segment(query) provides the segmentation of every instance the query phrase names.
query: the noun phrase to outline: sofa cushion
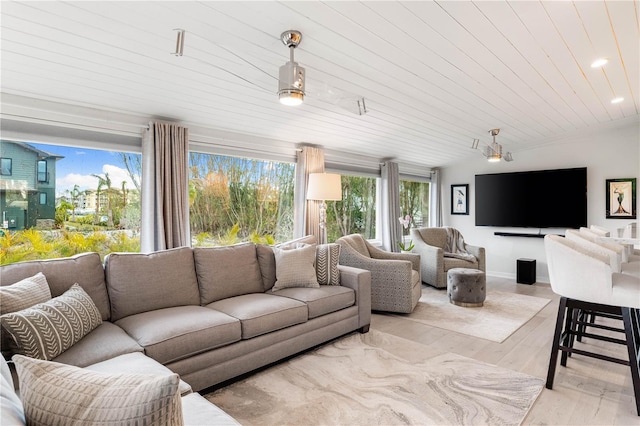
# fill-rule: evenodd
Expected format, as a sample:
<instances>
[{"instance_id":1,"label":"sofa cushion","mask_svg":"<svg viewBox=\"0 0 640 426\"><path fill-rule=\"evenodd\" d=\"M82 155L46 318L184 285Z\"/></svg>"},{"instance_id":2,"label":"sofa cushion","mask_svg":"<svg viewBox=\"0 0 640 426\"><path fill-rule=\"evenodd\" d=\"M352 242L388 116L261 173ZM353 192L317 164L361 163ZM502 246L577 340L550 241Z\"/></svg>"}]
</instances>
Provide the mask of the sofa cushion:
<instances>
[{"instance_id":1,"label":"sofa cushion","mask_svg":"<svg viewBox=\"0 0 640 426\"><path fill-rule=\"evenodd\" d=\"M340 278L338 266L338 263L340 251L340 245L333 243L329 244L321 244L316 246L316 258L315 263L317 280L320 285L340 285Z\"/></svg>"},{"instance_id":2,"label":"sofa cushion","mask_svg":"<svg viewBox=\"0 0 640 426\"><path fill-rule=\"evenodd\" d=\"M193 257L193 251L189 248L183 247L174 249L160 251L149 254L135 253L110 253L105 260L105 272L108 290L111 303L111 315L114 322L129 315L170 307L201 304Z\"/></svg>"},{"instance_id":3,"label":"sofa cushion","mask_svg":"<svg viewBox=\"0 0 640 426\"><path fill-rule=\"evenodd\" d=\"M160 309L129 316L115 322L144 347L146 354L162 364L167 364L203 352L241 340L241 328L239 320L223 313L199 306L182 306L178 307Z\"/></svg>"},{"instance_id":4,"label":"sofa cushion","mask_svg":"<svg viewBox=\"0 0 640 426\"><path fill-rule=\"evenodd\" d=\"M281 289L293 287L319 287L316 275L315 263L316 251L315 245L304 245L303 247L287 250L274 247L273 249L275 257L276 267L276 281L271 291L277 291Z\"/></svg>"},{"instance_id":5,"label":"sofa cushion","mask_svg":"<svg viewBox=\"0 0 640 426\"><path fill-rule=\"evenodd\" d=\"M38 360L16 355L13 359L15 363L20 383L20 392L28 424L52 425L57 424L124 424L183 425L181 399L178 391L180 379L177 374L156 375L136 374L106 374L87 370L54 362Z\"/></svg>"},{"instance_id":6,"label":"sofa cushion","mask_svg":"<svg viewBox=\"0 0 640 426\"><path fill-rule=\"evenodd\" d=\"M306 322L308 318L307 306L302 302L287 298L263 293L254 293L226 299L211 303L206 307L223 313L240 320L242 328L242 339L247 339L300 323Z\"/></svg>"},{"instance_id":7,"label":"sofa cushion","mask_svg":"<svg viewBox=\"0 0 640 426\"><path fill-rule=\"evenodd\" d=\"M32 276L39 272L43 273L46 278L53 298L60 295L77 282L91 298L100 311L103 320L110 320L110 308L102 262L98 253L85 253L66 258L22 262L6 265L0 267L0 285L4 286L13 284L21 280Z\"/></svg>"},{"instance_id":8,"label":"sofa cushion","mask_svg":"<svg viewBox=\"0 0 640 426\"><path fill-rule=\"evenodd\" d=\"M79 285L75 284L62 295L48 301L17 312L10 313L0 316L2 325L11 335L17 346L19 353L35 358L51 360L69 348L102 323L102 319L99 311L87 293Z\"/></svg>"},{"instance_id":9,"label":"sofa cushion","mask_svg":"<svg viewBox=\"0 0 640 426\"><path fill-rule=\"evenodd\" d=\"M289 288L281 290L276 293L279 296L283 296L304 302L308 308L308 318L311 319L355 305L355 291L347 287L335 286L321 286L318 288Z\"/></svg>"},{"instance_id":10,"label":"sofa cushion","mask_svg":"<svg viewBox=\"0 0 640 426\"><path fill-rule=\"evenodd\" d=\"M85 336L79 341L57 357L51 361L82 367L93 364L124 354L136 352L142 352L143 348L130 336L121 328L110 322L103 322L102 324Z\"/></svg>"},{"instance_id":11,"label":"sofa cushion","mask_svg":"<svg viewBox=\"0 0 640 426\"><path fill-rule=\"evenodd\" d=\"M255 243L245 243L231 246L210 248L195 248L193 252L200 293L200 303L203 305L229 297L258 292L264 292L264 287L256 253Z\"/></svg>"},{"instance_id":12,"label":"sofa cushion","mask_svg":"<svg viewBox=\"0 0 640 426\"><path fill-rule=\"evenodd\" d=\"M101 362L89 365L85 369L98 372L114 374L122 373L127 374L144 374L167 375L173 373L168 368L140 352L134 352L117 356ZM181 396L187 395L192 392L192 386L180 379L179 391Z\"/></svg>"},{"instance_id":13,"label":"sofa cushion","mask_svg":"<svg viewBox=\"0 0 640 426\"><path fill-rule=\"evenodd\" d=\"M52 297L46 278L40 271L33 276L22 280L14 284L7 286L0 286L0 299L2 302L0 305L0 315L18 311L25 309L37 304L45 302L51 299Z\"/></svg>"}]
</instances>

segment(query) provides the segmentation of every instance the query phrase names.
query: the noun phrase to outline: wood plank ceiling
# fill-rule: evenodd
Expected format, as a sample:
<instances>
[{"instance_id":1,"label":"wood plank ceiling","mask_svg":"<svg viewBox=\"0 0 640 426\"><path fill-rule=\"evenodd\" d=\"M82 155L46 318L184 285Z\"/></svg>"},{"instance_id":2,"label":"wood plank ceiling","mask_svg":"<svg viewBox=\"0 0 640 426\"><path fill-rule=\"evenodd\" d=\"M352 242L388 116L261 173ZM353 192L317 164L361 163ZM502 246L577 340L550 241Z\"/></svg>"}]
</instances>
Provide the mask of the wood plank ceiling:
<instances>
[{"instance_id":1,"label":"wood plank ceiling","mask_svg":"<svg viewBox=\"0 0 640 426\"><path fill-rule=\"evenodd\" d=\"M502 128L497 140L517 158L517 152L546 143L565 134L638 115L640 102L639 33L639 1L489 1L467 2L450 1L364 2L343 1L263 2L5 2L1 3L1 90L5 93L140 115L167 117L199 126L296 143L313 143L335 150L436 167L480 155L470 147L474 137L490 143L489 129ZM307 71L308 94L303 105L294 108L280 105L276 96L278 68L288 60L288 50L279 39L282 30L297 29L304 35L294 57ZM186 29L184 55L179 57L170 54L175 48L176 28ZM364 97L368 114L354 114L356 96ZM592 60L607 56L610 62L602 68L590 68ZM614 97L624 97L623 103L611 104Z\"/></svg>"}]
</instances>

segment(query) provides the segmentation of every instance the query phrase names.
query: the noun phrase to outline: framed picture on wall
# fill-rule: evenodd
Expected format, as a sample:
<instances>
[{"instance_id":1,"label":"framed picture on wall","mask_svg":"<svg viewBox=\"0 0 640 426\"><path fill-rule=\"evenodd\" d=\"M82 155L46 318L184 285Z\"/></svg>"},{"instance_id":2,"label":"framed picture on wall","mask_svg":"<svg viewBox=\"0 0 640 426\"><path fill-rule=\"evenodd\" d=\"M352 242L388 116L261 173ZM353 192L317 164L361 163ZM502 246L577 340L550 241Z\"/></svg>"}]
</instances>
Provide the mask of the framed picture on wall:
<instances>
[{"instance_id":1,"label":"framed picture on wall","mask_svg":"<svg viewBox=\"0 0 640 426\"><path fill-rule=\"evenodd\" d=\"M469 184L455 184L451 186L451 214L465 215L469 215L469 207L468 194Z\"/></svg>"},{"instance_id":2,"label":"framed picture on wall","mask_svg":"<svg viewBox=\"0 0 640 426\"><path fill-rule=\"evenodd\" d=\"M624 219L636 219L636 178L623 178L619 179L606 179L606 218L613 219L617 218Z\"/></svg>"}]
</instances>

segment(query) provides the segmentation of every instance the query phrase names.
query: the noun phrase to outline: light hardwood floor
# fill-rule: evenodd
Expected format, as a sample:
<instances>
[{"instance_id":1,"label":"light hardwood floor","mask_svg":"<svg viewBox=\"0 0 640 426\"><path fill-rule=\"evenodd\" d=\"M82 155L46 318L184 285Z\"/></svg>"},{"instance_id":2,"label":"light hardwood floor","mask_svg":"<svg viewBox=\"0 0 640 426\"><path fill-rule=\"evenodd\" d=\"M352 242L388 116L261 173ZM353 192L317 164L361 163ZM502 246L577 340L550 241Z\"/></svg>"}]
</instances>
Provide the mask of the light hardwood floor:
<instances>
[{"instance_id":1,"label":"light hardwood floor","mask_svg":"<svg viewBox=\"0 0 640 426\"><path fill-rule=\"evenodd\" d=\"M373 313L371 328L424 344L433 355L450 352L541 378L546 379L553 334L556 320L559 297L552 292L548 283L538 283L531 285L518 284L513 280L487 276L487 288L502 291L547 298L553 300L533 318L502 343L497 343L406 320L396 316ZM640 425L640 417L637 416L629 367L574 354L565 367L558 365L553 390L544 389L523 422L526 425ZM606 353L627 360L626 346L585 339L583 346L596 346ZM620 322L612 322L611 325L621 326Z\"/></svg>"}]
</instances>

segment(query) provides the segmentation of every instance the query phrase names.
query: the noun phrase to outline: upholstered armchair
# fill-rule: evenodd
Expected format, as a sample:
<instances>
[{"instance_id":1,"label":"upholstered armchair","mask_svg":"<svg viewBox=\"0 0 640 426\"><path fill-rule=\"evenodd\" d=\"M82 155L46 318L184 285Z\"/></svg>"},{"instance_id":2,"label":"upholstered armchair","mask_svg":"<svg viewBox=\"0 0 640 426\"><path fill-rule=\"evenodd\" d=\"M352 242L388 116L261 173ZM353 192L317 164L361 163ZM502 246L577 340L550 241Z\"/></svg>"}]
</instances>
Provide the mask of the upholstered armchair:
<instances>
[{"instance_id":1,"label":"upholstered armchair","mask_svg":"<svg viewBox=\"0 0 640 426\"><path fill-rule=\"evenodd\" d=\"M468 244L458 248L463 249L474 257L468 256L469 260L457 257L445 257L445 250L448 245L448 230L444 227L434 227L432 228L415 228L411 229L411 237L415 246L412 251L420 255L421 275L423 281L432 286L438 288L447 288L447 270L455 268L467 268L478 269L486 272L485 259L485 248Z\"/></svg>"},{"instance_id":2,"label":"upholstered armchair","mask_svg":"<svg viewBox=\"0 0 640 426\"><path fill-rule=\"evenodd\" d=\"M340 238L335 242L341 246L339 264L371 271L371 300L372 310L402 313L411 313L420 299L422 290L420 272L420 256L412 253L395 253L387 252L377 248L369 243L359 234L353 234Z\"/></svg>"}]
</instances>

